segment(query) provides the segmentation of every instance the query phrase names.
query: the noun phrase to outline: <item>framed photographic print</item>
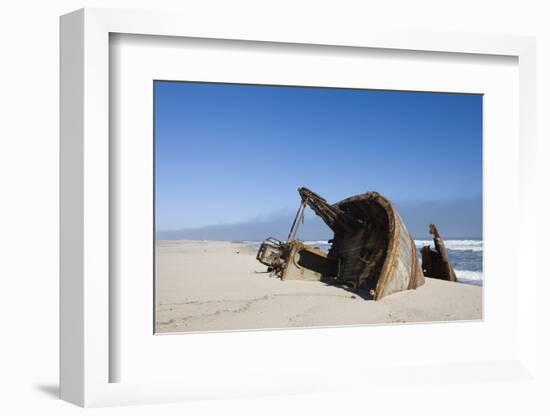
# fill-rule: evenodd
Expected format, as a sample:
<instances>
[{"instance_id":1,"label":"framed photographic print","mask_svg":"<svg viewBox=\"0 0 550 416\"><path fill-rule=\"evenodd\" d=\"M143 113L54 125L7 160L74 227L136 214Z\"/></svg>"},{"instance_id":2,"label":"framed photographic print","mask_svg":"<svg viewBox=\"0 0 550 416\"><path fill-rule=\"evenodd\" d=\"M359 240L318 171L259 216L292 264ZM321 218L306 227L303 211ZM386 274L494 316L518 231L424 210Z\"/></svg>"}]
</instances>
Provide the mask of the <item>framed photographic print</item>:
<instances>
[{"instance_id":1,"label":"framed photographic print","mask_svg":"<svg viewBox=\"0 0 550 416\"><path fill-rule=\"evenodd\" d=\"M155 333L171 333L191 331L261 329L435 321L482 319L482 94L476 94L213 83L154 80L155 247ZM324 190L322 197L301 184ZM442 239L439 228L452 238ZM299 207L295 215L291 202ZM431 232L436 242L428 241Z\"/></svg>"},{"instance_id":2,"label":"framed photographic print","mask_svg":"<svg viewBox=\"0 0 550 416\"><path fill-rule=\"evenodd\" d=\"M318 30L306 32L255 23L236 31L229 21L205 26L186 17L163 14L86 9L64 16L61 21L62 139L61 398L83 406L91 406L356 389L367 384L373 392L398 378L405 388L413 383L530 379L532 373L535 341L533 292L536 276L528 245L535 233L531 179L533 171L534 43L531 38L469 34L386 33L373 29L354 33Z\"/></svg>"}]
</instances>

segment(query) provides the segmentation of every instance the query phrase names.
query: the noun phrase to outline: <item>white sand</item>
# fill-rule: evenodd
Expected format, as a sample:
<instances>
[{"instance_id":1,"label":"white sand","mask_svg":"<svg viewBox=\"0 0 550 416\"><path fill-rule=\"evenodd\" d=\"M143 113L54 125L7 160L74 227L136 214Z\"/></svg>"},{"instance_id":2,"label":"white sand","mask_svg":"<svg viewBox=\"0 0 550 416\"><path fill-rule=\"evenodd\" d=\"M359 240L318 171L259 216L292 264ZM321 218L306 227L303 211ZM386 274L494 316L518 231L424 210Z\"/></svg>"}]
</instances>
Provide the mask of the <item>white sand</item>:
<instances>
[{"instance_id":1,"label":"white sand","mask_svg":"<svg viewBox=\"0 0 550 416\"><path fill-rule=\"evenodd\" d=\"M156 272L156 323L158 332L178 332L347 325L462 320L478 320L482 318L482 287L427 278L426 284L415 290L406 291L391 295L379 301L366 300L343 288L310 281L283 281L266 273L266 267L255 259L255 251L244 244L212 241L158 241L157 245Z\"/></svg>"}]
</instances>

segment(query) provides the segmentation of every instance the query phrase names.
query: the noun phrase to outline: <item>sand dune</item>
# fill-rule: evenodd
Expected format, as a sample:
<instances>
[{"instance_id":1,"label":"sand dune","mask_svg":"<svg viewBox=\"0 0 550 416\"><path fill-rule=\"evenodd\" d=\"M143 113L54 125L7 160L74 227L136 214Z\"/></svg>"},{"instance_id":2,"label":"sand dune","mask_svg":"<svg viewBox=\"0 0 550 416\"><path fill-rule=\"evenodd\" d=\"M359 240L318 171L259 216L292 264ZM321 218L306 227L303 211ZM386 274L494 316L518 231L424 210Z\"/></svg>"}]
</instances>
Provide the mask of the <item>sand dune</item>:
<instances>
[{"instance_id":1,"label":"sand dune","mask_svg":"<svg viewBox=\"0 0 550 416\"><path fill-rule=\"evenodd\" d=\"M463 320L478 320L482 318L482 287L430 279L420 288L391 295L377 302L366 300L349 290L319 282L283 281L266 273L266 267L256 261L254 250L241 243L214 241L158 241L156 257L156 327L158 333L177 332L325 326Z\"/></svg>"}]
</instances>

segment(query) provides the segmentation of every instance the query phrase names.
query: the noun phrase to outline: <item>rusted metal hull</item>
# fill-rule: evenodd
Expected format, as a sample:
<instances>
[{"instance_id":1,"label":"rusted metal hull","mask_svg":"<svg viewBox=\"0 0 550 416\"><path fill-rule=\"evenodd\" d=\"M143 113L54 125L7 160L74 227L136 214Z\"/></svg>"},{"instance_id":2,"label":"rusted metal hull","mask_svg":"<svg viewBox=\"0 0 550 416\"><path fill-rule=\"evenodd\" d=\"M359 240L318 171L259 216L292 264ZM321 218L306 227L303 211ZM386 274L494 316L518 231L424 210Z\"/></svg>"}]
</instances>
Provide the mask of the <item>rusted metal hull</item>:
<instances>
[{"instance_id":1,"label":"rusted metal hull","mask_svg":"<svg viewBox=\"0 0 550 416\"><path fill-rule=\"evenodd\" d=\"M268 239L260 248L257 259L279 275L282 279L291 278L307 280L320 280L348 285L354 289L366 291L375 301L393 293L418 287L426 281L417 257L415 244L398 212L389 200L375 192L354 196L332 205L327 203L323 198L305 188L299 188L302 203L289 235L289 242ZM310 206L334 232L331 247L327 253L298 241L292 240L296 233L296 225L305 205Z\"/></svg>"},{"instance_id":2,"label":"rusted metal hull","mask_svg":"<svg viewBox=\"0 0 550 416\"><path fill-rule=\"evenodd\" d=\"M398 212L389 200L376 192L371 192L349 198L333 205L352 214L363 221L365 226L353 232L336 232L330 254L343 257L338 280L351 283L357 288L368 289L375 300L379 300L386 296L396 292L416 288L424 284L425 280L417 257L415 244Z\"/></svg>"}]
</instances>

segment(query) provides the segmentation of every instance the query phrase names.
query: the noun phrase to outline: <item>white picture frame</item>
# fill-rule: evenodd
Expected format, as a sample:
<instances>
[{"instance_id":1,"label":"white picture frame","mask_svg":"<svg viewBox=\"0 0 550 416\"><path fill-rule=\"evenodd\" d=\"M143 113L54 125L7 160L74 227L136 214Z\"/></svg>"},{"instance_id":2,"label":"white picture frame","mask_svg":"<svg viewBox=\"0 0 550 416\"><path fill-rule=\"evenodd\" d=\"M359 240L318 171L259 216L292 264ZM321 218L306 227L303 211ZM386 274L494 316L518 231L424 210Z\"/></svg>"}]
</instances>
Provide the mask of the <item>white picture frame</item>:
<instances>
[{"instance_id":1,"label":"white picture frame","mask_svg":"<svg viewBox=\"0 0 550 416\"><path fill-rule=\"evenodd\" d=\"M255 21L229 22L221 18L208 23L194 21L192 16L102 9L83 9L61 17L61 372L61 398L81 406L97 406L191 400L198 398L236 397L272 394L332 391L364 384L371 386L390 383L397 378L403 383L427 383L444 380L478 383L484 380L527 380L536 375L536 304L534 300L537 275L533 250L529 250L536 233L534 172L535 168L535 43L532 37L458 33L398 32L372 28L366 29L333 30L313 27L306 31L299 27L279 28L275 22ZM517 287L517 345L508 356L489 361L419 363L415 367L391 368L387 366L351 369L345 366L310 373L283 369L278 373L266 373L264 377L235 379L235 374L218 374L215 381L197 372L180 380L158 379L135 382L113 381L112 365L121 358L112 347L113 331L111 316L116 308L112 294L116 290L109 279L115 259L109 249L113 222L111 215L110 175L116 168L110 155L109 105L110 89L109 64L109 36L116 33L120 34L229 40L309 45L330 45L337 48L371 48L389 50L427 51L445 54L496 55L517 57L519 70L519 159L518 182L517 265L522 271L522 285ZM296 331L294 337L315 339L324 336L342 336L329 329L305 333ZM237 346L247 338L225 333L226 340L232 337Z\"/></svg>"}]
</instances>

